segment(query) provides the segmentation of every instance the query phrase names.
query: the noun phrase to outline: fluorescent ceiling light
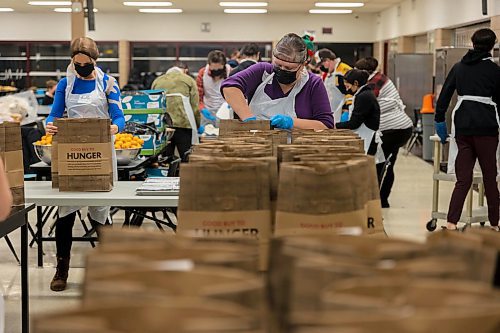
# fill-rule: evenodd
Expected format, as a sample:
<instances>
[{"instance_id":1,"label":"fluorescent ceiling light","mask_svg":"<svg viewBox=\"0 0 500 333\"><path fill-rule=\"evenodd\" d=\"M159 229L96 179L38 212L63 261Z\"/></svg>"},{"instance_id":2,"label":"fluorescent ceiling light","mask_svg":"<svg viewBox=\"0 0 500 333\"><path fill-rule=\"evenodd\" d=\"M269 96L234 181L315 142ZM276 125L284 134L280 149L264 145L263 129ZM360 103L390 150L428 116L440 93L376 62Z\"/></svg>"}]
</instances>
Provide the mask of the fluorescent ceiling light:
<instances>
[{"instance_id":1,"label":"fluorescent ceiling light","mask_svg":"<svg viewBox=\"0 0 500 333\"><path fill-rule=\"evenodd\" d=\"M12 12L15 10L12 8L0 8L0 12Z\"/></svg>"},{"instance_id":2,"label":"fluorescent ceiling light","mask_svg":"<svg viewBox=\"0 0 500 333\"><path fill-rule=\"evenodd\" d=\"M72 12L72 8L67 7L63 7L61 8L55 8L54 10L55 12L64 13L70 13ZM94 13L98 12L98 10L99 9L95 8L93 10ZM86 9L85 11L87 11Z\"/></svg>"},{"instance_id":3,"label":"fluorescent ceiling light","mask_svg":"<svg viewBox=\"0 0 500 333\"><path fill-rule=\"evenodd\" d=\"M267 7L269 3L265 2L221 2L218 4L222 7Z\"/></svg>"},{"instance_id":4,"label":"fluorescent ceiling light","mask_svg":"<svg viewBox=\"0 0 500 333\"><path fill-rule=\"evenodd\" d=\"M364 3L360 2L318 2L314 4L316 5L314 6L319 7L363 7L364 5Z\"/></svg>"},{"instance_id":5,"label":"fluorescent ceiling light","mask_svg":"<svg viewBox=\"0 0 500 333\"><path fill-rule=\"evenodd\" d=\"M29 1L28 3L29 5L40 6L71 6L73 2L69 1Z\"/></svg>"},{"instance_id":6,"label":"fluorescent ceiling light","mask_svg":"<svg viewBox=\"0 0 500 333\"><path fill-rule=\"evenodd\" d=\"M144 13L162 14L162 13L166 14L181 13L184 11L181 9L139 9L139 12Z\"/></svg>"},{"instance_id":7,"label":"fluorescent ceiling light","mask_svg":"<svg viewBox=\"0 0 500 333\"><path fill-rule=\"evenodd\" d=\"M151 7L168 7L173 5L172 2L160 1L162 2L147 1L143 2L139 1L127 1L122 3L126 6Z\"/></svg>"},{"instance_id":8,"label":"fluorescent ceiling light","mask_svg":"<svg viewBox=\"0 0 500 333\"><path fill-rule=\"evenodd\" d=\"M311 14L351 14L352 12L352 10L348 9L330 9L332 10L324 9L312 9L308 11Z\"/></svg>"},{"instance_id":9,"label":"fluorescent ceiling light","mask_svg":"<svg viewBox=\"0 0 500 333\"><path fill-rule=\"evenodd\" d=\"M233 14L263 14L267 13L267 9L224 9L224 13Z\"/></svg>"}]
</instances>

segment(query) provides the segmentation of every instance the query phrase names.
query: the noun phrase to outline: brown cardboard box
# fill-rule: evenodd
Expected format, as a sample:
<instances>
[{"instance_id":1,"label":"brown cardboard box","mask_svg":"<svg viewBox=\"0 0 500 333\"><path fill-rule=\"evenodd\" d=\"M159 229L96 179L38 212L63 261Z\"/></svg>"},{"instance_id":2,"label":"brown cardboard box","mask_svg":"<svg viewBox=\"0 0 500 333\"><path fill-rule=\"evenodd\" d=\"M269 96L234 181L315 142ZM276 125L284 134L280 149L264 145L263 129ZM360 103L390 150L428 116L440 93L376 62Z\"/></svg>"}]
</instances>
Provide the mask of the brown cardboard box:
<instances>
[{"instance_id":1,"label":"brown cardboard box","mask_svg":"<svg viewBox=\"0 0 500 333\"><path fill-rule=\"evenodd\" d=\"M0 125L0 158L2 159L9 184L13 197L13 205L16 206L25 204L24 195L24 170L22 148L21 130L19 123L5 122Z\"/></svg>"},{"instance_id":2,"label":"brown cardboard box","mask_svg":"<svg viewBox=\"0 0 500 333\"><path fill-rule=\"evenodd\" d=\"M243 122L239 120L227 119L229 120L220 120L219 129L219 135L223 136L231 132L238 131L263 130L270 130L271 128L269 120L257 120L253 121Z\"/></svg>"},{"instance_id":3,"label":"brown cardboard box","mask_svg":"<svg viewBox=\"0 0 500 333\"><path fill-rule=\"evenodd\" d=\"M57 167L59 187L60 191L81 191L85 192L98 191L111 191L113 187L112 147L110 129L110 119L84 118L79 119L59 119L55 121L58 128L56 150L57 148Z\"/></svg>"}]
</instances>

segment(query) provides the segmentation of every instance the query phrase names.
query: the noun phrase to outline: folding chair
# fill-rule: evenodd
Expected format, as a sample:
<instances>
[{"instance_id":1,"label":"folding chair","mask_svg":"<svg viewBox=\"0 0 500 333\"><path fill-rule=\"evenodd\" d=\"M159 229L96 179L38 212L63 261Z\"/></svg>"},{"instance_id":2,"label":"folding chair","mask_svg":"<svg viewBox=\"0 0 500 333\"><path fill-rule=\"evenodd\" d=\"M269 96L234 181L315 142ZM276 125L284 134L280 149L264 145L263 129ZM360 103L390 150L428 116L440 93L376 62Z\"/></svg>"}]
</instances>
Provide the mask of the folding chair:
<instances>
[{"instance_id":1,"label":"folding chair","mask_svg":"<svg viewBox=\"0 0 500 333\"><path fill-rule=\"evenodd\" d=\"M405 153L406 157L409 154L416 144L422 145L423 143L423 132L422 117L420 111L420 109L414 109L414 126L412 135L408 141L405 148L406 152Z\"/></svg>"}]
</instances>

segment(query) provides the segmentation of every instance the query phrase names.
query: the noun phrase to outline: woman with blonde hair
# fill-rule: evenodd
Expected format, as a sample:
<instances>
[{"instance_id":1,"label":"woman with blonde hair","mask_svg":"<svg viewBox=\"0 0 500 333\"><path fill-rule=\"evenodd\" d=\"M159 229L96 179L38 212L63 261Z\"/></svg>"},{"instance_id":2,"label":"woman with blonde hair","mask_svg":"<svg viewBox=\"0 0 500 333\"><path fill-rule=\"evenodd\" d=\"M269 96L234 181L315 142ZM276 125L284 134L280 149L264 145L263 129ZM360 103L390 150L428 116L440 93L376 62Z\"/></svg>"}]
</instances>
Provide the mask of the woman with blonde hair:
<instances>
[{"instance_id":1,"label":"woman with blonde hair","mask_svg":"<svg viewBox=\"0 0 500 333\"><path fill-rule=\"evenodd\" d=\"M50 134L57 134L57 127L53 124L55 118L61 118L66 109L69 118L98 118L111 119L111 134L113 135L124 129L125 121L120 99L120 91L117 81L112 77L104 73L100 68L96 67L96 62L99 56L99 52L96 43L88 37L83 37L74 40L71 44L72 59L67 69L67 76L58 83L54 103L47 121L46 131ZM69 269L70 254L72 243L72 230L76 216L76 212L83 207L59 207L59 217L56 224L57 269L50 286L52 291L63 291L66 287ZM109 214L110 207L89 207L89 214L92 225L96 227L105 223ZM115 180L117 175L116 164L116 158L114 157L114 170Z\"/></svg>"}]
</instances>

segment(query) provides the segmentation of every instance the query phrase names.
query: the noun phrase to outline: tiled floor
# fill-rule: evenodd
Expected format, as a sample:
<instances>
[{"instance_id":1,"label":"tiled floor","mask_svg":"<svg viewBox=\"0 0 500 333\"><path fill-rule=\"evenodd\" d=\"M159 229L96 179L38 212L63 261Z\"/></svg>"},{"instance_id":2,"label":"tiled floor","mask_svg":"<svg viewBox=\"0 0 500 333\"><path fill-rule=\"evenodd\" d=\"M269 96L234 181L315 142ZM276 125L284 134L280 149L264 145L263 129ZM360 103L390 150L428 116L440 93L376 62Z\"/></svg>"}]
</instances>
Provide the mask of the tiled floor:
<instances>
[{"instance_id":1,"label":"tiled floor","mask_svg":"<svg viewBox=\"0 0 500 333\"><path fill-rule=\"evenodd\" d=\"M388 234L393 237L402 237L421 241L425 240L427 232L425 226L430 219L432 198L432 166L418 158L411 156L400 156L396 168L396 182L390 200L391 208L384 211L385 227ZM36 247L29 249L30 266L29 270L30 278L30 307L32 316L61 309L69 309L78 305L80 292L79 288L84 272L84 259L86 254L93 249L88 243L75 243L73 248L68 291L57 293L50 291L49 284L54 273L55 243L48 243L45 247L45 264L43 268L38 268L36 264ZM0 291L4 294L5 304L5 333L20 332L20 269L4 241L0 239ZM441 194L440 207L442 211L446 209L453 185L445 182L441 187ZM13 233L11 239L15 245L16 249L20 254L19 243L19 233ZM74 234L82 234L82 230L75 228ZM34 221L33 215L29 221Z\"/></svg>"}]
</instances>

